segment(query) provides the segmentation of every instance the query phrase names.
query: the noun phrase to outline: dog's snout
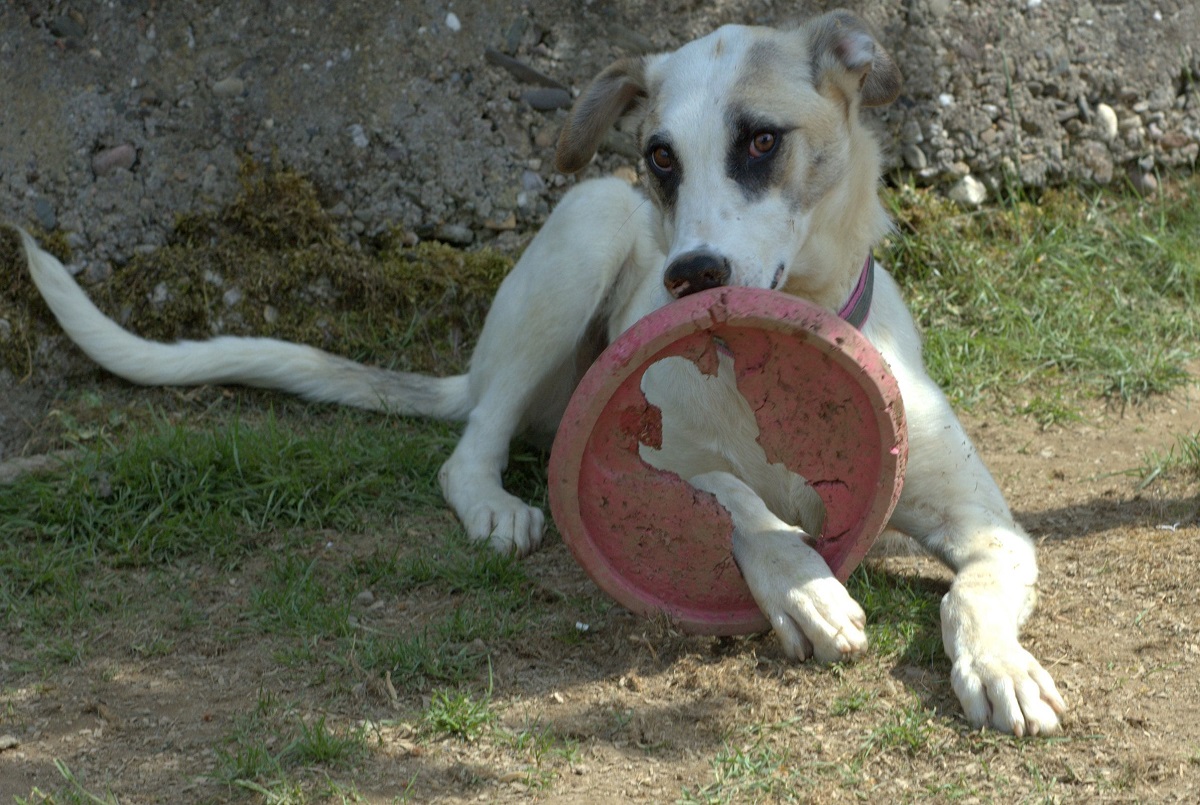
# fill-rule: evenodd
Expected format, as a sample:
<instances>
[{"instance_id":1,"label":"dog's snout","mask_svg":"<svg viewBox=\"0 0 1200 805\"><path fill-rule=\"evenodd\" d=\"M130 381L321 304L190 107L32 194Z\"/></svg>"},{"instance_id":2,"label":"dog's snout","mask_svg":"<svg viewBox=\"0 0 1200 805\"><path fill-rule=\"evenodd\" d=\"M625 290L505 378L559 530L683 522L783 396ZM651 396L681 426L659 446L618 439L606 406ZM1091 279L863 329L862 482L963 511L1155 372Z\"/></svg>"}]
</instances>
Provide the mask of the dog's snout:
<instances>
[{"instance_id":1,"label":"dog's snout","mask_svg":"<svg viewBox=\"0 0 1200 805\"><path fill-rule=\"evenodd\" d=\"M669 293L677 299L701 291L727 285L731 278L731 270L728 260L710 251L697 250L683 254L670 263L664 275L664 283Z\"/></svg>"}]
</instances>

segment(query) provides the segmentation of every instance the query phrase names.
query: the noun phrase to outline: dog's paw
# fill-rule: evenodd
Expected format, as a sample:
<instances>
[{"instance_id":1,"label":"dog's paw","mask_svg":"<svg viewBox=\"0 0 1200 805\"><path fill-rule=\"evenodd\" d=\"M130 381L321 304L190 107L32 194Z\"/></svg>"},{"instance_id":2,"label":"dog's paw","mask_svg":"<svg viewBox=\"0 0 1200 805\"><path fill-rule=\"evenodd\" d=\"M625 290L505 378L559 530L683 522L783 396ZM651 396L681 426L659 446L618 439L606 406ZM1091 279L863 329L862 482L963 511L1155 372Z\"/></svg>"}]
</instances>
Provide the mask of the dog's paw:
<instances>
[{"instance_id":1,"label":"dog's paw","mask_svg":"<svg viewBox=\"0 0 1200 805\"><path fill-rule=\"evenodd\" d=\"M781 584L779 589L766 595L759 602L786 654L798 660L806 660L812 657L825 664L852 660L863 654L867 647L864 610L834 577L812 579L792 586Z\"/></svg>"},{"instance_id":2,"label":"dog's paw","mask_svg":"<svg viewBox=\"0 0 1200 805\"><path fill-rule=\"evenodd\" d=\"M496 552L524 557L541 547L545 525L545 515L540 509L530 506L514 496L503 493L487 500L476 502L460 515L469 539L478 542L487 542Z\"/></svg>"},{"instance_id":3,"label":"dog's paw","mask_svg":"<svg viewBox=\"0 0 1200 805\"><path fill-rule=\"evenodd\" d=\"M1013 640L1010 645L1000 650L977 654L961 653L954 662L951 675L953 689L959 698L968 721L975 728L990 727L1019 737L1056 734L1061 728L1061 716L1066 712L1066 705L1053 680L1033 656Z\"/></svg>"}]
</instances>

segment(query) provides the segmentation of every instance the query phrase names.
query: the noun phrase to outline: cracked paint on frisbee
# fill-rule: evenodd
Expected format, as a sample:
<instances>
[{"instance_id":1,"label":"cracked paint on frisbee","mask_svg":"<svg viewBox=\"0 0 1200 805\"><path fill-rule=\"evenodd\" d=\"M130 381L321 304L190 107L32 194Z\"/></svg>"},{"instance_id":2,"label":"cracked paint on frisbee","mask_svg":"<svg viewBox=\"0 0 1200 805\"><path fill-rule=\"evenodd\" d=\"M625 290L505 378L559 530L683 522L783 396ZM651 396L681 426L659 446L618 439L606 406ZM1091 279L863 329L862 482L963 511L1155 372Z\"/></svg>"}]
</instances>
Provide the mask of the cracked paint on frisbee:
<instances>
[{"instance_id":1,"label":"cracked paint on frisbee","mask_svg":"<svg viewBox=\"0 0 1200 805\"><path fill-rule=\"evenodd\" d=\"M825 523L815 547L843 583L884 528L900 494L907 455L907 434L899 388L881 355L857 329L833 313L781 292L742 288L719 288L687 296L643 318L611 344L588 370L569 403L556 436L549 467L549 497L554 521L573 555L598 586L628 610L648 616L664 615L690 633L725 635L761 632L769 627L734 562L731 550L732 520L711 494L696 490L676 474L655 469L640 457L639 446L659 447L662 436L662 413L647 401L641 389L642 375L656 362L675 355L692 361L707 375L716 372L719 350L732 354L737 385L754 412L766 457L807 479L826 507Z\"/></svg>"}]
</instances>

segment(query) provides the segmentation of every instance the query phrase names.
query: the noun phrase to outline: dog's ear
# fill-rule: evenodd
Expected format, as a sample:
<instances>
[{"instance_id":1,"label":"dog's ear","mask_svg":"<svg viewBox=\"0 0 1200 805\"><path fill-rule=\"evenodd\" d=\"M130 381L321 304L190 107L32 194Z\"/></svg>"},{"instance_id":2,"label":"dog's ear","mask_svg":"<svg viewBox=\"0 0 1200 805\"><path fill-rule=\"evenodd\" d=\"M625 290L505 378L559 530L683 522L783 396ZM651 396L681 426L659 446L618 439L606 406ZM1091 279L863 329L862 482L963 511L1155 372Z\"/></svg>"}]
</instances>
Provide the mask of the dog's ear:
<instances>
[{"instance_id":1,"label":"dog's ear","mask_svg":"<svg viewBox=\"0 0 1200 805\"><path fill-rule=\"evenodd\" d=\"M588 164L609 128L647 94L645 76L645 60L641 58L626 58L616 62L600 73L577 100L569 115L558 142L555 162L557 170L563 173L576 173Z\"/></svg>"},{"instance_id":2,"label":"dog's ear","mask_svg":"<svg viewBox=\"0 0 1200 805\"><path fill-rule=\"evenodd\" d=\"M863 106L872 107L887 105L898 96L902 83L900 72L889 55L875 39L861 20L848 11L839 9L818 17L807 25L814 80L817 90L826 95L831 90L842 94L848 101L856 95Z\"/></svg>"}]
</instances>

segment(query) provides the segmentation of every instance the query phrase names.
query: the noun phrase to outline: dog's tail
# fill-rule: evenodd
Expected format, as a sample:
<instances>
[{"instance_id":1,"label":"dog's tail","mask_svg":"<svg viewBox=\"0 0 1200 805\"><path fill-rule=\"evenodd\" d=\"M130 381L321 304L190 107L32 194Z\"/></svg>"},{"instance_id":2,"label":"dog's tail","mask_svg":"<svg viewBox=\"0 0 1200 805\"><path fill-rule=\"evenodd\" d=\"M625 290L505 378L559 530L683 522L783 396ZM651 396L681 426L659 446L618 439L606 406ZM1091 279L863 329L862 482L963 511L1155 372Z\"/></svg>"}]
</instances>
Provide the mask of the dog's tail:
<instances>
[{"instance_id":1,"label":"dog's tail","mask_svg":"<svg viewBox=\"0 0 1200 805\"><path fill-rule=\"evenodd\" d=\"M183 341L171 345L144 340L124 330L96 307L57 258L41 249L30 235L18 227L13 227L20 237L33 281L68 337L101 367L136 384L151 385L237 384L292 393L306 399L404 415L416 415L448 420L464 420L470 411L470 394L467 375L438 377L373 368L303 345L266 338L219 337L206 341Z\"/></svg>"}]
</instances>

